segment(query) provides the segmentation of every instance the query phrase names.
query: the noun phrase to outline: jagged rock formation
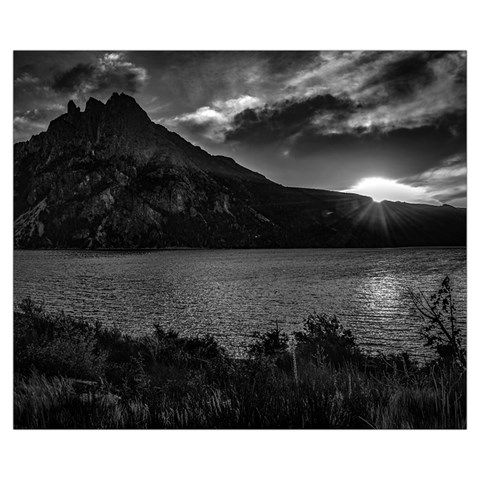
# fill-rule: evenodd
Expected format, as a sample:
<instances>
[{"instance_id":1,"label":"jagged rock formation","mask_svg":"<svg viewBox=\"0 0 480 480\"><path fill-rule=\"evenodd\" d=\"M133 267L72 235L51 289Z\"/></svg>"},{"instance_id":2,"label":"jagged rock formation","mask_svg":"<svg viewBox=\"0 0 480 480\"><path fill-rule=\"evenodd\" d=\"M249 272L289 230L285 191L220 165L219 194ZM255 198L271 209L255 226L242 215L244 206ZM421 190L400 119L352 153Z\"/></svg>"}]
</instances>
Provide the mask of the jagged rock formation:
<instances>
[{"instance_id":1,"label":"jagged rock formation","mask_svg":"<svg viewBox=\"0 0 480 480\"><path fill-rule=\"evenodd\" d=\"M132 97L114 93L106 103L90 98L83 112L70 100L67 112L51 122L47 131L14 146L14 185L15 247L20 248L153 248L176 247L343 247L421 245L464 245L466 238L466 209L389 202L375 203L368 197L321 190L290 188L279 185L225 157L211 155L161 126L153 123Z\"/></svg>"}]
</instances>

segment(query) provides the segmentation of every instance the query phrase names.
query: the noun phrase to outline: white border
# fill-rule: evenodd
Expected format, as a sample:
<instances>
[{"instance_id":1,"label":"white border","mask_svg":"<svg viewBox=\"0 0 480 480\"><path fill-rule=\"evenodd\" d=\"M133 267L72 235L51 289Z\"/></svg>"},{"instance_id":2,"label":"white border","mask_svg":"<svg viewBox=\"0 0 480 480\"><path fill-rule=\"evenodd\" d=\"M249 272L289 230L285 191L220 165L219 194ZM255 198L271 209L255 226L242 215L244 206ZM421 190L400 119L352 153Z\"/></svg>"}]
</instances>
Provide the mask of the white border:
<instances>
[{"instance_id":1,"label":"white border","mask_svg":"<svg viewBox=\"0 0 480 480\"><path fill-rule=\"evenodd\" d=\"M2 75L1 156L2 199L1 205L3 230L1 235L2 267L1 378L3 389L1 397L2 478L70 479L193 478L249 479L254 478L309 478L313 476L337 478L402 479L409 478L473 478L478 469L475 454L479 444L478 359L478 307L475 303L478 229L478 129L479 90L478 15L471 1L434 1L406 0L396 3L381 1L342 1L325 5L318 1L272 2L245 0L240 2L210 1L152 2L103 2L88 0L80 2L24 0L20 2L5 1L2 6L1 44ZM469 398L467 431L388 431L380 432L358 431L147 431L101 431L12 431L12 197L12 51L29 49L61 50L133 50L254 49L258 50L429 49L468 50L468 277Z\"/></svg>"}]
</instances>

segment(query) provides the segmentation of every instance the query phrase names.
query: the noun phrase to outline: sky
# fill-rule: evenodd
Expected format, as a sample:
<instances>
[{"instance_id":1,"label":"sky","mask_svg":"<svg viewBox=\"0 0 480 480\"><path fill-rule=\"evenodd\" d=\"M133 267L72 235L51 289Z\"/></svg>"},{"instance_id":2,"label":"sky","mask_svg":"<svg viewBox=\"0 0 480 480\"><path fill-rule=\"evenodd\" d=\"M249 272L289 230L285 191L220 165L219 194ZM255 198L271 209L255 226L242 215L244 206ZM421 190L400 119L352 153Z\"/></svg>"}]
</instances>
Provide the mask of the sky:
<instances>
[{"instance_id":1,"label":"sky","mask_svg":"<svg viewBox=\"0 0 480 480\"><path fill-rule=\"evenodd\" d=\"M109 52L23 51L14 53L14 141L24 141L47 128L50 121L65 112L68 100L73 99L82 110L90 96L105 102L115 92L132 95L155 123L161 124L211 153L229 156L242 165L284 185L352 192L368 195L379 201L383 199L440 205L466 206L466 52L414 51L235 51Z\"/></svg>"}]
</instances>

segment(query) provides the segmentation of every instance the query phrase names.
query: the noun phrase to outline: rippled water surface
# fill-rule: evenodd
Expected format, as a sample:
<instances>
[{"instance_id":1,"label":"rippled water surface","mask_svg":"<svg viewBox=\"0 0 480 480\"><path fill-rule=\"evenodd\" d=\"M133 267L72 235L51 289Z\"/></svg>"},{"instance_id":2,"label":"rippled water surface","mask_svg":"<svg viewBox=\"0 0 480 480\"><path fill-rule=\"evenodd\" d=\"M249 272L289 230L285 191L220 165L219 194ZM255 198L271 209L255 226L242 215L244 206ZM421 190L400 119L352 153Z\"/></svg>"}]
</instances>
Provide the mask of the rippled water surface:
<instances>
[{"instance_id":1,"label":"rippled water surface","mask_svg":"<svg viewBox=\"0 0 480 480\"><path fill-rule=\"evenodd\" d=\"M14 251L14 293L16 302L26 297L41 301L48 310L63 310L68 314L119 326L124 331L135 334L147 333L155 322L187 334L212 334L227 348L237 351L249 342L254 331L264 331L274 326L276 321L288 332L299 328L304 318L313 311L336 314L343 323L351 328L363 347L375 350L406 350L418 353L421 342L411 300L406 291L407 287L418 288L428 294L436 292L446 274L451 276L459 319L464 323L466 319L466 248L407 248L403 249L308 249L276 250L195 250L132 252L104 251Z\"/></svg>"}]
</instances>

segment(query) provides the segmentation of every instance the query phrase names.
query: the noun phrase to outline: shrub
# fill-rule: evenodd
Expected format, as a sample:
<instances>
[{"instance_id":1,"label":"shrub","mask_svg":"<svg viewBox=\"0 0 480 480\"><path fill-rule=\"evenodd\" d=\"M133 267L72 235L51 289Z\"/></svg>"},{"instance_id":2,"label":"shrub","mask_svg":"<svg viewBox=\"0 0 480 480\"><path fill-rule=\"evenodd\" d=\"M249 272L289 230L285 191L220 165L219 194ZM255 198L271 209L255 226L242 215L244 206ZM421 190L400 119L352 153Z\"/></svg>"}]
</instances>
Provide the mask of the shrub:
<instances>
[{"instance_id":1,"label":"shrub","mask_svg":"<svg viewBox=\"0 0 480 480\"><path fill-rule=\"evenodd\" d=\"M289 339L287 335L279 329L277 321L275 328L262 334L258 332L254 333L255 342L249 347L249 353L254 356L273 356L283 354L288 349Z\"/></svg>"},{"instance_id":2,"label":"shrub","mask_svg":"<svg viewBox=\"0 0 480 480\"><path fill-rule=\"evenodd\" d=\"M288 349L290 344L288 335L280 330L277 321L274 329L263 333L255 332L254 335L255 340L249 348L248 353L250 359L255 361L255 369L269 369L274 365L283 371L290 371L293 366L292 356Z\"/></svg>"},{"instance_id":3,"label":"shrub","mask_svg":"<svg viewBox=\"0 0 480 480\"><path fill-rule=\"evenodd\" d=\"M318 365L326 362L336 365L343 363L357 361L363 357L350 330L343 327L335 316L329 316L325 314L320 315L316 313L308 316L304 323L302 331L295 333L295 338L298 344L297 351L299 358L311 361Z\"/></svg>"},{"instance_id":4,"label":"shrub","mask_svg":"<svg viewBox=\"0 0 480 480\"><path fill-rule=\"evenodd\" d=\"M449 364L457 363L466 369L466 351L463 347L460 331L455 313L456 309L452 295L452 289L449 276L446 276L437 292L428 299L423 292L414 292L410 290L411 297L416 308L423 319L424 323L421 328L421 333L425 340L424 346L431 348L437 355L437 362Z\"/></svg>"},{"instance_id":5,"label":"shrub","mask_svg":"<svg viewBox=\"0 0 480 480\"><path fill-rule=\"evenodd\" d=\"M19 311L15 313L14 324L14 364L16 373L27 373L34 369L38 369L48 376L60 375L82 379L96 379L103 374L105 366L105 354L99 351L96 343L95 328L84 322L79 321L73 322L63 314L48 316L42 308L28 299L21 303L18 307Z\"/></svg>"}]
</instances>

